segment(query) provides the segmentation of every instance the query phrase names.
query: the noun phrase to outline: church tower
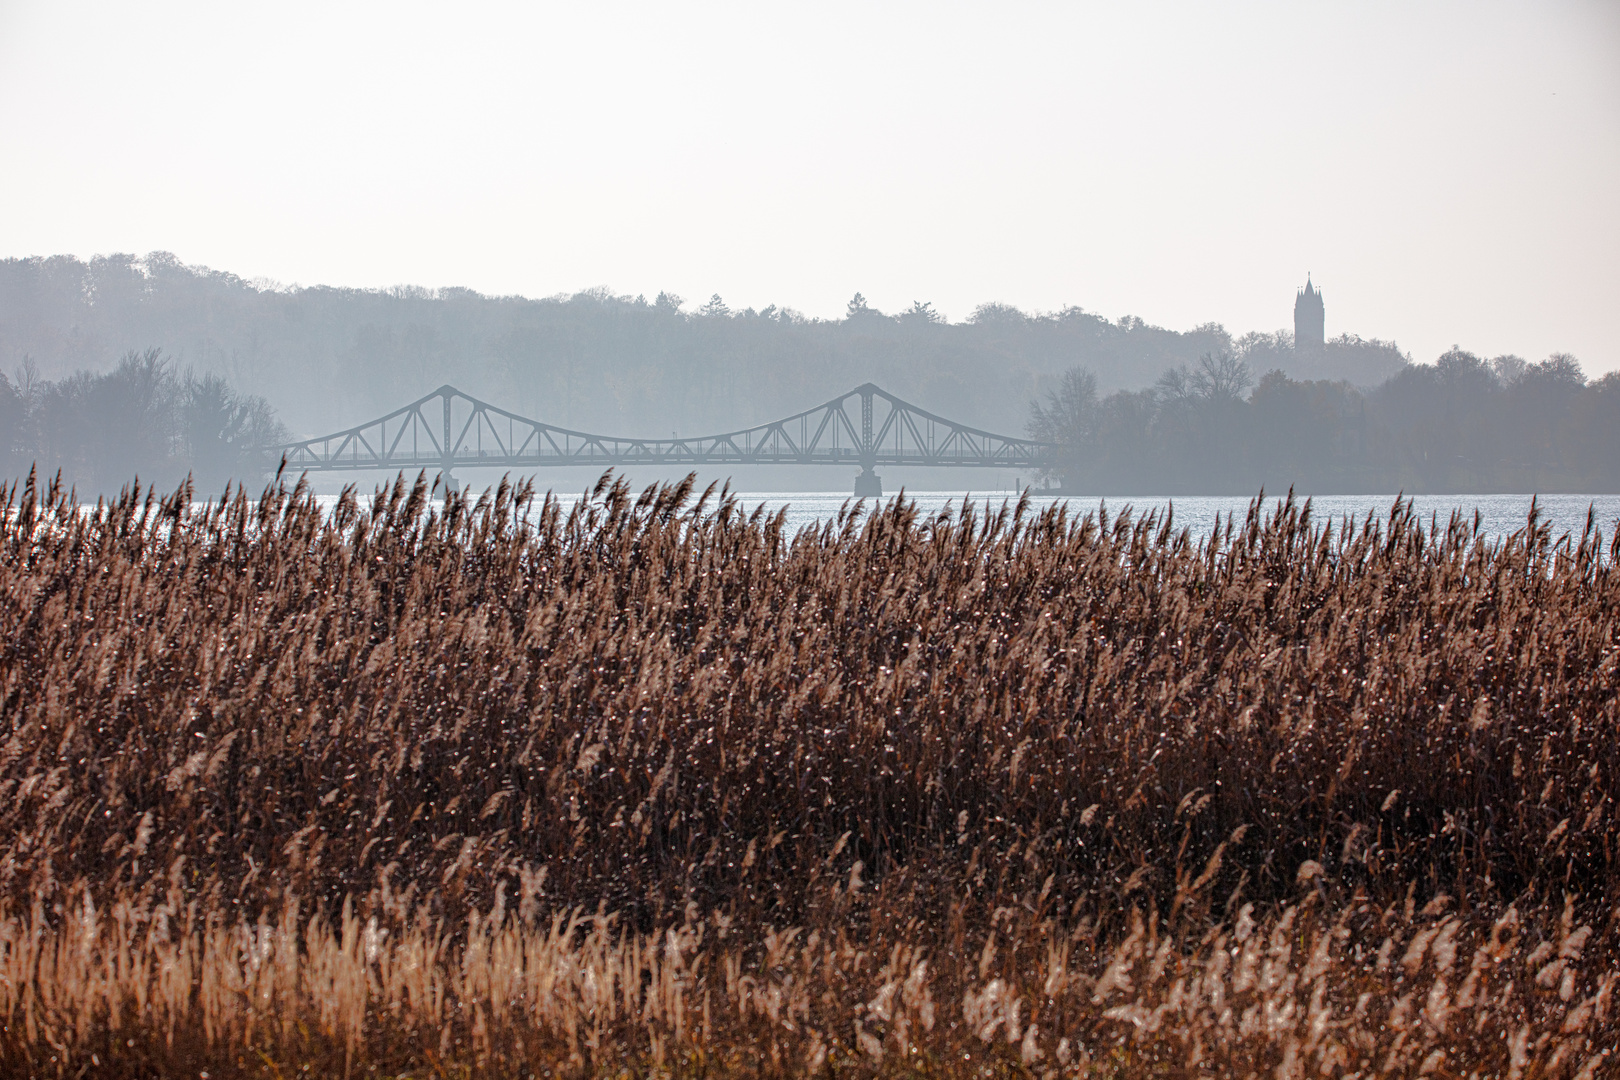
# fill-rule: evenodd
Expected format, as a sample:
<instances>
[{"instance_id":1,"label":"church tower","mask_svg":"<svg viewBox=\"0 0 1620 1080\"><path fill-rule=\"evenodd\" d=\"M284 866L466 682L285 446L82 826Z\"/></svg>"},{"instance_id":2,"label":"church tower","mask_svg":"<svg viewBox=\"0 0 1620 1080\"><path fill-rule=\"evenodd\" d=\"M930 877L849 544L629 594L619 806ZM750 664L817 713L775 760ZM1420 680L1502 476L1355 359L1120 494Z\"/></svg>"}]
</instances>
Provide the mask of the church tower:
<instances>
[{"instance_id":1,"label":"church tower","mask_svg":"<svg viewBox=\"0 0 1620 1080\"><path fill-rule=\"evenodd\" d=\"M1325 342L1325 329L1324 308L1321 292L1314 290L1308 274L1307 285L1298 292L1294 311L1294 341L1296 351L1320 350Z\"/></svg>"}]
</instances>

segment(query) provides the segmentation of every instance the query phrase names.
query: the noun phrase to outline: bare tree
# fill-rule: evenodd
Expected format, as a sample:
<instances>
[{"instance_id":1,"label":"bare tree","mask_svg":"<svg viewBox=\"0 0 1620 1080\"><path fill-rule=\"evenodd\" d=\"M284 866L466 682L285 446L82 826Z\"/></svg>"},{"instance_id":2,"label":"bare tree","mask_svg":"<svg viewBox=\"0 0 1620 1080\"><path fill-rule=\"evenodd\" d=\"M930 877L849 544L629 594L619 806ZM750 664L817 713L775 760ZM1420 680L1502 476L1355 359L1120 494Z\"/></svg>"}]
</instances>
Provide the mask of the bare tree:
<instances>
[{"instance_id":1,"label":"bare tree","mask_svg":"<svg viewBox=\"0 0 1620 1080\"><path fill-rule=\"evenodd\" d=\"M1245 393L1254 383L1253 377L1247 365L1231 353L1224 351L1217 355L1206 353L1200 358L1197 369L1191 373L1189 382L1192 390L1207 401L1222 402L1242 399Z\"/></svg>"},{"instance_id":2,"label":"bare tree","mask_svg":"<svg viewBox=\"0 0 1620 1080\"><path fill-rule=\"evenodd\" d=\"M1099 416L1099 402L1095 375L1087 369L1076 367L1064 372L1057 389L1049 392L1045 407L1038 400L1030 401L1030 415L1026 427L1031 437L1046 442L1056 443L1064 447L1048 474L1060 474L1072 468L1096 442Z\"/></svg>"}]
</instances>

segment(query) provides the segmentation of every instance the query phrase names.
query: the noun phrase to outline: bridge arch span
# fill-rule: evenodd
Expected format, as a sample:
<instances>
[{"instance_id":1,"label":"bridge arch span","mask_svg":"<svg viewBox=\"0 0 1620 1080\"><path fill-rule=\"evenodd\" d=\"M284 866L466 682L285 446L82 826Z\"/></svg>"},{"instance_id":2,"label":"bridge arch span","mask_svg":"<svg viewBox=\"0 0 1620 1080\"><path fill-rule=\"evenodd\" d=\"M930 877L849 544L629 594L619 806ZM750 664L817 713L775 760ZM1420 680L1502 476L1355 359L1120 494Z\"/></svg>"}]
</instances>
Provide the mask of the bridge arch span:
<instances>
[{"instance_id":1,"label":"bridge arch span","mask_svg":"<svg viewBox=\"0 0 1620 1080\"><path fill-rule=\"evenodd\" d=\"M953 421L917 407L869 382L811 408L768 424L693 438L645 439L595 434L564 428L510 412L446 385L390 413L348 429L268 449L285 460L288 469L310 472L437 469L453 484L454 468L534 469L576 465L598 468L649 466L689 468L735 465L858 465L854 494L865 498L882 495L877 468L885 466L1040 469L1050 466L1058 445L997 434Z\"/></svg>"}]
</instances>

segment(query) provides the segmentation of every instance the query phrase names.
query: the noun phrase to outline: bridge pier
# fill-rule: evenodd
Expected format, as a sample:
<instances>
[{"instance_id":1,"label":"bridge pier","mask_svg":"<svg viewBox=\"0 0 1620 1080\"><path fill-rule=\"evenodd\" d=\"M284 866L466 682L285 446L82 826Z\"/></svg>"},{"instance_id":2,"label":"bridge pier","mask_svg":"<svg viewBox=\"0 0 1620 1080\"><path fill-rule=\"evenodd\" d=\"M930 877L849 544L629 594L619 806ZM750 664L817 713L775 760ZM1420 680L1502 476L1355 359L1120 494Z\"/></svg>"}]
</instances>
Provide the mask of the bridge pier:
<instances>
[{"instance_id":1,"label":"bridge pier","mask_svg":"<svg viewBox=\"0 0 1620 1080\"><path fill-rule=\"evenodd\" d=\"M882 498L882 492L881 479L872 468L866 467L856 478L854 488L854 497L859 498Z\"/></svg>"},{"instance_id":2,"label":"bridge pier","mask_svg":"<svg viewBox=\"0 0 1620 1080\"><path fill-rule=\"evenodd\" d=\"M459 486L453 476L452 471L456 448L452 442L452 396L454 392L447 385L440 389L443 405L443 418L442 439L440 449L443 456L441 470L445 501L448 507L451 495L459 492Z\"/></svg>"}]
</instances>

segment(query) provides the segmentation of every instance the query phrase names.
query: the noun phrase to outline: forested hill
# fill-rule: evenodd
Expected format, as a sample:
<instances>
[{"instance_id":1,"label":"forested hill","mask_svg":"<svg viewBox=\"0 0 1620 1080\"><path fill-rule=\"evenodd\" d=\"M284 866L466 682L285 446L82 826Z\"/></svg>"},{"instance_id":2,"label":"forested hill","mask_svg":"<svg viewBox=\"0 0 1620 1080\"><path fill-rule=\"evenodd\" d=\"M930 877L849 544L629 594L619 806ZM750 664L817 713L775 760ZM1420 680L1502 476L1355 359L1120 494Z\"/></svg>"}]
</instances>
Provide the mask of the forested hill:
<instances>
[{"instance_id":1,"label":"forested hill","mask_svg":"<svg viewBox=\"0 0 1620 1080\"><path fill-rule=\"evenodd\" d=\"M1399 371L1405 359L1392 343L1341 338L1307 364L1296 359L1287 335L1250 334L1236 339L1215 323L1176 332L1127 316L1114 322L1076 307L1041 315L990 303L964 321L947 323L924 302L903 313L880 313L855 298L842 320L811 319L786 308L732 311L718 297L702 302L617 296L604 289L544 299L486 296L464 289L285 289L182 263L158 252L143 258L120 254L83 262L68 256L0 261L0 368L11 373L30 360L43 380L110 369L127 351L161 347L178 368L222 376L242 394L261 395L295 433L314 434L369 419L448 382L507 408L548 421L611 434L696 434L776 419L869 380L936 412L1011 434L1024 429L1030 402L1056 388L1065 369L1090 369L1102 391L1148 387L1168 369L1197 363L1204 354L1232 353L1257 371L1284 370L1296 378L1344 380L1367 388Z\"/></svg>"},{"instance_id":2,"label":"forested hill","mask_svg":"<svg viewBox=\"0 0 1620 1080\"><path fill-rule=\"evenodd\" d=\"M210 492L230 477L258 482L253 446L360 424L448 383L514 411L575 428L616 435L702 435L781 418L868 381L951 418L1010 434L1027 433L1075 448L1050 475L1085 494L1251 493L1258 489L1346 492L1620 491L1620 373L1589 381L1573 356L1482 358L1455 348L1431 364L1413 364L1391 343L1344 338L1297 353L1288 333L1232 335L1216 324L1175 332L1128 317L1113 322L1075 307L1041 315L987 303L962 322L946 322L923 302L902 313L879 313L856 295L840 320L811 319L785 308L731 311L718 296L698 305L664 294L650 300L597 290L540 300L484 296L468 290L280 288L180 263L170 255L0 260L0 475L20 476L35 462L89 491L114 492L133 475L170 484L190 473Z\"/></svg>"}]
</instances>

